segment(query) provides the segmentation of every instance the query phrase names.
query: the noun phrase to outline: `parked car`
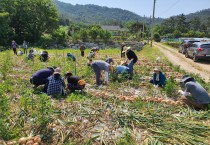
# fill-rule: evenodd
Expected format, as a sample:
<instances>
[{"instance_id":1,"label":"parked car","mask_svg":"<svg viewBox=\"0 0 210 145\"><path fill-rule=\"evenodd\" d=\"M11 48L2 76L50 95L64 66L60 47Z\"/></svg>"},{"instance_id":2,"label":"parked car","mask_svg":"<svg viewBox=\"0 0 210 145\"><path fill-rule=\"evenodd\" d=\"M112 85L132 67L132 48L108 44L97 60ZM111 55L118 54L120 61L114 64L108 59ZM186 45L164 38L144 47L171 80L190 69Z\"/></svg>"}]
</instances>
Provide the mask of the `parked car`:
<instances>
[{"instance_id":1,"label":"parked car","mask_svg":"<svg viewBox=\"0 0 210 145\"><path fill-rule=\"evenodd\" d=\"M190 47L192 43L197 42L201 42L198 40L183 40L181 44L180 43L179 52L185 54L186 52L186 48Z\"/></svg>"},{"instance_id":2,"label":"parked car","mask_svg":"<svg viewBox=\"0 0 210 145\"><path fill-rule=\"evenodd\" d=\"M188 58L189 57L193 58L193 61L196 62L200 59L210 59L210 42L197 42L193 43L190 47L189 46L186 50L185 56Z\"/></svg>"}]
</instances>

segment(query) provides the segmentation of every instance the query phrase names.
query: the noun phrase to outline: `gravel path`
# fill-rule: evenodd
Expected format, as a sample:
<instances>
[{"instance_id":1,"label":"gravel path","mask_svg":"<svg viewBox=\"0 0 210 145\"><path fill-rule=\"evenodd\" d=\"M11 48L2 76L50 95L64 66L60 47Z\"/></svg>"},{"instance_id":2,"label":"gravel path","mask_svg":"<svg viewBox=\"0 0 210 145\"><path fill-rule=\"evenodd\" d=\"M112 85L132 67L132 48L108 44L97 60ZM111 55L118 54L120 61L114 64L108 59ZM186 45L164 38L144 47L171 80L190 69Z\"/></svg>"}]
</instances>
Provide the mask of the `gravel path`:
<instances>
[{"instance_id":1,"label":"gravel path","mask_svg":"<svg viewBox=\"0 0 210 145\"><path fill-rule=\"evenodd\" d=\"M210 61L193 62L193 60L185 57L183 54L179 53L178 54L178 50L170 48L170 47L165 46L160 43L154 43L154 47L155 45L168 59L174 65L180 65L180 68L186 71L187 72L194 73L199 75L207 82L209 82L210 80Z\"/></svg>"}]
</instances>

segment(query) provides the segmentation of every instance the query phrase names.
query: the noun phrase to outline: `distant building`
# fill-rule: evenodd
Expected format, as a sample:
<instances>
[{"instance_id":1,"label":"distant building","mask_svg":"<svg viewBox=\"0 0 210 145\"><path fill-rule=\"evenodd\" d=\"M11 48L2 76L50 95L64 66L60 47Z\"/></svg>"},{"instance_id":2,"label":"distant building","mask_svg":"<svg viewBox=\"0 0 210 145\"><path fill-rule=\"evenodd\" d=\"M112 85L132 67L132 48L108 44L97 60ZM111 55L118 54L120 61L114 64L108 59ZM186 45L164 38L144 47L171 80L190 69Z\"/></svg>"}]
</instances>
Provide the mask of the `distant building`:
<instances>
[{"instance_id":1,"label":"distant building","mask_svg":"<svg viewBox=\"0 0 210 145\"><path fill-rule=\"evenodd\" d=\"M113 36L115 36L119 35L120 32L126 32L130 31L126 28L122 28L119 26L105 25L103 25L101 26L103 30L106 30L111 32Z\"/></svg>"}]
</instances>

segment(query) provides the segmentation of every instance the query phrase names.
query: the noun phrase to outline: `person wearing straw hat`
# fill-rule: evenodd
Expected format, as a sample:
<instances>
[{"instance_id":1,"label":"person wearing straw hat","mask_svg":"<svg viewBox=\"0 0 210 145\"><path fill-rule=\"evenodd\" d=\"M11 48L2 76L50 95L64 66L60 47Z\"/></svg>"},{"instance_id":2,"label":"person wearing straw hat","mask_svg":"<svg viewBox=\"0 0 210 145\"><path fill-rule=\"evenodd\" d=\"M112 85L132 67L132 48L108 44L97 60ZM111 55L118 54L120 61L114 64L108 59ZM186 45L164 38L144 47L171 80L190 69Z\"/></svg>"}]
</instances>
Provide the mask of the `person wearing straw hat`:
<instances>
[{"instance_id":1,"label":"person wearing straw hat","mask_svg":"<svg viewBox=\"0 0 210 145\"><path fill-rule=\"evenodd\" d=\"M157 68L154 68L153 78L154 79L150 80L150 84L151 82L156 88L159 87L164 87L165 83L166 83L166 79L165 75L161 72L159 68L155 67Z\"/></svg>"},{"instance_id":2,"label":"person wearing straw hat","mask_svg":"<svg viewBox=\"0 0 210 145\"><path fill-rule=\"evenodd\" d=\"M76 90L83 90L85 87L86 82L84 80L80 79L81 78L77 76L73 76L71 72L67 72L65 75L65 79L67 79L67 84L68 82L66 89L67 90L71 91L69 92L74 92Z\"/></svg>"},{"instance_id":3,"label":"person wearing straw hat","mask_svg":"<svg viewBox=\"0 0 210 145\"><path fill-rule=\"evenodd\" d=\"M101 71L105 71L105 82L107 86L109 82L108 81L108 72L113 70L112 64L111 66L109 63L108 63L102 60L96 60L94 61L90 64L90 65L94 71L96 76L96 84L99 85L101 84L101 80L100 79L101 75Z\"/></svg>"},{"instance_id":4,"label":"person wearing straw hat","mask_svg":"<svg viewBox=\"0 0 210 145\"><path fill-rule=\"evenodd\" d=\"M56 68L53 74L53 75L48 78L49 82L47 90L47 94L50 96L54 97L58 95L63 95L64 97L65 93L65 88L66 86L64 81L61 76L61 70L60 68Z\"/></svg>"},{"instance_id":5,"label":"person wearing straw hat","mask_svg":"<svg viewBox=\"0 0 210 145\"><path fill-rule=\"evenodd\" d=\"M197 110L203 109L207 109L210 103L210 97L207 92L199 83L195 81L193 77L191 77L188 75L184 75L181 80L180 83L182 90L177 91L183 96L179 99L181 100L186 104L191 107L195 108Z\"/></svg>"},{"instance_id":6,"label":"person wearing straw hat","mask_svg":"<svg viewBox=\"0 0 210 145\"><path fill-rule=\"evenodd\" d=\"M138 58L134 51L130 49L132 48L130 47L126 47L124 51L122 51L122 53L126 53L127 58L130 62L128 64L130 67L129 66L130 70L130 75L129 79L132 79L133 77L133 65L137 62ZM127 61L126 62L127 64Z\"/></svg>"}]
</instances>

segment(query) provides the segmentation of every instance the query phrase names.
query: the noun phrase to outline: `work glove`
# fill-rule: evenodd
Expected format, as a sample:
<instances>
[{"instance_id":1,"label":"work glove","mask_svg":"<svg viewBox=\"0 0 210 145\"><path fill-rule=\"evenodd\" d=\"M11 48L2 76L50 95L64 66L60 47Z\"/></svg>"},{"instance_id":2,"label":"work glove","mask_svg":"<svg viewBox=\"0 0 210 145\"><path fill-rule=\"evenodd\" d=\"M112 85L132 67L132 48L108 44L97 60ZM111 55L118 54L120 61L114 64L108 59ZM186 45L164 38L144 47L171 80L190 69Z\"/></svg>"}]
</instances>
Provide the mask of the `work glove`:
<instances>
[{"instance_id":1,"label":"work glove","mask_svg":"<svg viewBox=\"0 0 210 145\"><path fill-rule=\"evenodd\" d=\"M183 94L183 91L182 90L178 90L179 95L180 94Z\"/></svg>"},{"instance_id":2,"label":"work glove","mask_svg":"<svg viewBox=\"0 0 210 145\"><path fill-rule=\"evenodd\" d=\"M155 89L158 88L158 85L153 85Z\"/></svg>"}]
</instances>

